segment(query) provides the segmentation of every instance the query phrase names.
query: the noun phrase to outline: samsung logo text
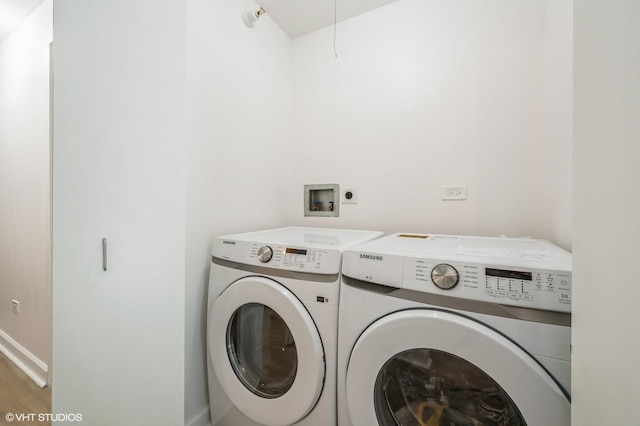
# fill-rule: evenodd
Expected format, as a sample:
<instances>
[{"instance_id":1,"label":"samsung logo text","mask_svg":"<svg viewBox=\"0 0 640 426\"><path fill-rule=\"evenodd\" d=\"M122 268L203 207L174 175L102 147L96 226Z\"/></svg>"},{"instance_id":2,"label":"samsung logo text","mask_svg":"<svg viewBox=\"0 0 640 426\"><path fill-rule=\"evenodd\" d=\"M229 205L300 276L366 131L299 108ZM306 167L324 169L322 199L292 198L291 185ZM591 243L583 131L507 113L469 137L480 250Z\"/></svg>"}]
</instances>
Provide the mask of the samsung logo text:
<instances>
[{"instance_id":1,"label":"samsung logo text","mask_svg":"<svg viewBox=\"0 0 640 426\"><path fill-rule=\"evenodd\" d=\"M379 261L383 261L383 256L379 255L362 254L361 252L360 257L360 259L372 260Z\"/></svg>"}]
</instances>

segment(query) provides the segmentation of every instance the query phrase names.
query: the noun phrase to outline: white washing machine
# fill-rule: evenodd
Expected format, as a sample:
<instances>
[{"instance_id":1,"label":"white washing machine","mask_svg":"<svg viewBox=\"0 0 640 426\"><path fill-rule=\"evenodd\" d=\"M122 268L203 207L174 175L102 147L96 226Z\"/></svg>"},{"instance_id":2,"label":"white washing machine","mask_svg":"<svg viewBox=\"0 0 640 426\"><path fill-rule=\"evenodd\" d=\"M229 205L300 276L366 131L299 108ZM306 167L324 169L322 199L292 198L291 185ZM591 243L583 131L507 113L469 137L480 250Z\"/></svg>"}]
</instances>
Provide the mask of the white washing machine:
<instances>
[{"instance_id":1,"label":"white washing machine","mask_svg":"<svg viewBox=\"0 0 640 426\"><path fill-rule=\"evenodd\" d=\"M381 426L493 425L569 426L570 420L571 254L545 241L538 240L411 234L393 234L349 249L343 255L343 285L341 289L338 368L339 426Z\"/></svg>"},{"instance_id":2,"label":"white washing machine","mask_svg":"<svg viewBox=\"0 0 640 426\"><path fill-rule=\"evenodd\" d=\"M380 232L318 228L287 227L278 229L219 237L214 241L208 303L207 345L209 390L212 425L219 426L291 425L310 426L336 425L336 375L338 309L342 253L347 247L381 236Z\"/></svg>"}]
</instances>

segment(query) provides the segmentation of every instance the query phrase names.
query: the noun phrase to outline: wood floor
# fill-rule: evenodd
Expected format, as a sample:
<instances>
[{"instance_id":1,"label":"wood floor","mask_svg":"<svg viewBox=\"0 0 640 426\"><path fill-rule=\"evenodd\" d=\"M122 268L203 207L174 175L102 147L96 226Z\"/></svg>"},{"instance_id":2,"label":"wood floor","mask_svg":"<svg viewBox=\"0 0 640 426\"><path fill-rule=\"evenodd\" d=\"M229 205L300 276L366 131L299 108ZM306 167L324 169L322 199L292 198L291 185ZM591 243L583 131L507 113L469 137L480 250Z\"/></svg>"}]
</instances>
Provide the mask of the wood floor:
<instances>
[{"instance_id":1,"label":"wood floor","mask_svg":"<svg viewBox=\"0 0 640 426\"><path fill-rule=\"evenodd\" d=\"M22 426L29 425L51 425L51 421L39 421L38 414L46 414L51 413L51 391L48 386L43 389L38 386L21 370L10 361L5 355L0 352L0 425L18 425ZM12 415L16 416L12 422Z\"/></svg>"}]
</instances>

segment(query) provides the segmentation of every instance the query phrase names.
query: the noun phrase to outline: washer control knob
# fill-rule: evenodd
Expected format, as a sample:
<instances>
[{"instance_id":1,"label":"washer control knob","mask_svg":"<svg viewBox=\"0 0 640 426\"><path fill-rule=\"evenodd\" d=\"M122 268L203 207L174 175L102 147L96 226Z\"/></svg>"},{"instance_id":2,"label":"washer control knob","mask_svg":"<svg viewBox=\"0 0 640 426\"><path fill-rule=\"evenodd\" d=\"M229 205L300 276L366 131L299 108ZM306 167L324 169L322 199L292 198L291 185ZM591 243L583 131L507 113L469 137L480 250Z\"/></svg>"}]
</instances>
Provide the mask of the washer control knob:
<instances>
[{"instance_id":1,"label":"washer control knob","mask_svg":"<svg viewBox=\"0 0 640 426\"><path fill-rule=\"evenodd\" d=\"M434 267L431 273L431 278L434 284L441 289L448 290L454 287L458 284L459 280L459 274L457 270L452 266L448 264L439 264Z\"/></svg>"},{"instance_id":2,"label":"washer control knob","mask_svg":"<svg viewBox=\"0 0 640 426\"><path fill-rule=\"evenodd\" d=\"M258 251L257 256L258 260L263 263L266 263L270 261L273 255L273 251L271 247L267 246L262 246Z\"/></svg>"}]
</instances>

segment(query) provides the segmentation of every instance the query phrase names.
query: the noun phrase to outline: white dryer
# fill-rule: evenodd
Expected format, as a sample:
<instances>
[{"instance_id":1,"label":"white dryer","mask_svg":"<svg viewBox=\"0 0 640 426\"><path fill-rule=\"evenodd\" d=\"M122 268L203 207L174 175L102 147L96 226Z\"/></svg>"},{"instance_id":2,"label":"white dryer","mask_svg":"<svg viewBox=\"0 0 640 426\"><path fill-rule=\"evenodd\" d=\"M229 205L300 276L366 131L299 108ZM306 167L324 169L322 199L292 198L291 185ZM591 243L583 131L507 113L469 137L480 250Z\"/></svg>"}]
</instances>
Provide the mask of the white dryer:
<instances>
[{"instance_id":1,"label":"white dryer","mask_svg":"<svg viewBox=\"0 0 640 426\"><path fill-rule=\"evenodd\" d=\"M380 232L318 228L287 227L278 229L219 237L214 241L208 301L207 345L209 390L212 426L296 425L305 426L335 425L337 416L336 399L336 370L338 309L342 253L347 247L381 236Z\"/></svg>"},{"instance_id":2,"label":"white dryer","mask_svg":"<svg viewBox=\"0 0 640 426\"><path fill-rule=\"evenodd\" d=\"M489 425L570 426L571 254L545 241L539 240L412 234L390 235L346 250L343 259L343 284L341 288L338 369L339 426L392 426Z\"/></svg>"}]
</instances>

